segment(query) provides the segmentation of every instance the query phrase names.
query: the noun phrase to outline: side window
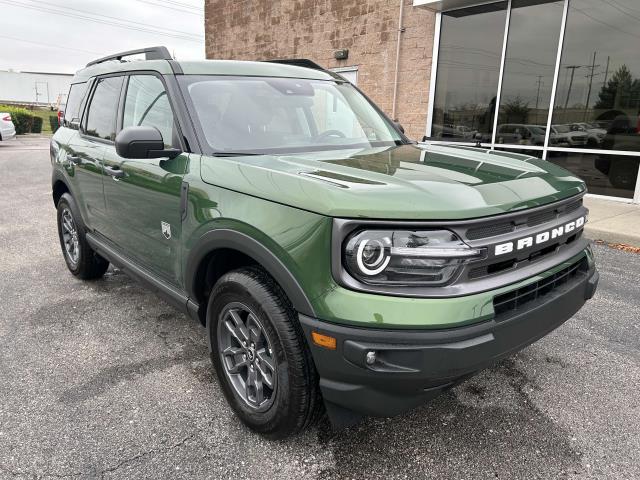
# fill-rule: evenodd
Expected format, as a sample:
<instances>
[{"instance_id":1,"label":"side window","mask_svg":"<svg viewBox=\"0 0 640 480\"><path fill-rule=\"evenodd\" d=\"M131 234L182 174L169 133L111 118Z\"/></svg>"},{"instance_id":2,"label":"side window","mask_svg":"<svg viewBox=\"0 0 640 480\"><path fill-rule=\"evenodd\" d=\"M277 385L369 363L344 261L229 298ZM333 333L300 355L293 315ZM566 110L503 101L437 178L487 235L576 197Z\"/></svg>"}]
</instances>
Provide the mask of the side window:
<instances>
[{"instance_id":1,"label":"side window","mask_svg":"<svg viewBox=\"0 0 640 480\"><path fill-rule=\"evenodd\" d=\"M93 136L104 139L111 140L115 140L115 122L123 77L108 77L99 79L89 106L85 130L86 135Z\"/></svg>"},{"instance_id":2,"label":"side window","mask_svg":"<svg viewBox=\"0 0 640 480\"><path fill-rule=\"evenodd\" d=\"M135 75L130 76L124 105L123 128L131 126L149 126L156 127L161 133L166 146L171 147L174 143L174 119L167 93L160 79L152 75Z\"/></svg>"},{"instance_id":3,"label":"side window","mask_svg":"<svg viewBox=\"0 0 640 480\"><path fill-rule=\"evenodd\" d=\"M87 89L87 83L85 82L71 85L64 112L64 124L67 125L72 121L80 121L80 112L79 112L82 101Z\"/></svg>"}]
</instances>

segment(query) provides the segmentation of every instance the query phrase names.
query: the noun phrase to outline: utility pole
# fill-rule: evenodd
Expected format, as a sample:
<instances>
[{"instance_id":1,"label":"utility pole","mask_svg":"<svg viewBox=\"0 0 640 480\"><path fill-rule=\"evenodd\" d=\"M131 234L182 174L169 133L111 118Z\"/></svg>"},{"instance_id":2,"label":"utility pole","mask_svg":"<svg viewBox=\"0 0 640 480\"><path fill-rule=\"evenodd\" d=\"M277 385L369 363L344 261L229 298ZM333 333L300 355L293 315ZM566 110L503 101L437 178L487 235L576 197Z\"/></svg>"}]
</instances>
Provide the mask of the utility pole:
<instances>
[{"instance_id":1,"label":"utility pole","mask_svg":"<svg viewBox=\"0 0 640 480\"><path fill-rule=\"evenodd\" d=\"M35 85L34 87L35 93L36 105L39 104L39 99L40 93L38 89L38 83L37 81L33 84Z\"/></svg>"},{"instance_id":2,"label":"utility pole","mask_svg":"<svg viewBox=\"0 0 640 480\"><path fill-rule=\"evenodd\" d=\"M607 57L607 62L606 66L605 75L603 83L606 87L606 83L608 79L609 68L610 62L610 56Z\"/></svg>"},{"instance_id":3,"label":"utility pole","mask_svg":"<svg viewBox=\"0 0 640 480\"><path fill-rule=\"evenodd\" d=\"M587 98L585 111L584 116L584 121L586 122L588 118L590 98L592 89L594 75L595 76L600 74L595 74L595 68L601 66L595 64L597 51L593 55L593 60L590 69L591 73L585 76L585 78L589 78L589 82Z\"/></svg>"},{"instance_id":4,"label":"utility pole","mask_svg":"<svg viewBox=\"0 0 640 480\"><path fill-rule=\"evenodd\" d=\"M538 75L537 78L537 92L535 109L536 109L535 119L536 125L538 122L538 112L540 93L541 87L543 83L542 81L543 75Z\"/></svg>"},{"instance_id":5,"label":"utility pole","mask_svg":"<svg viewBox=\"0 0 640 480\"><path fill-rule=\"evenodd\" d=\"M569 101L574 79L575 71L583 66L579 65L573 65L571 66L566 66L565 68L569 70L571 70L571 74L570 79L567 95L564 108L565 112L565 122L566 120L566 111L568 107Z\"/></svg>"}]
</instances>

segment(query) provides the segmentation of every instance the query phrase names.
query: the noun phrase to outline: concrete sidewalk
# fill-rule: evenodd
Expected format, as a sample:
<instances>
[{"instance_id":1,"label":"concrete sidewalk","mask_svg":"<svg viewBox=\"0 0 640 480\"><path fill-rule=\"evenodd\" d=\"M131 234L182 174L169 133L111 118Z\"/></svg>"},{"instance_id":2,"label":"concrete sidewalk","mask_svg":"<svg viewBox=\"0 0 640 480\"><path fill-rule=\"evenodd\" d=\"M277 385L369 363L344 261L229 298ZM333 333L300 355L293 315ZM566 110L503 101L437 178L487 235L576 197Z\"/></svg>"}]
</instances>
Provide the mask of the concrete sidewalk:
<instances>
[{"instance_id":1,"label":"concrete sidewalk","mask_svg":"<svg viewBox=\"0 0 640 480\"><path fill-rule=\"evenodd\" d=\"M640 205L631 204L589 197L585 199L585 204L590 211L589 220L585 228L585 231L588 237L594 240L602 240L609 243L621 243L637 247L640 247Z\"/></svg>"}]
</instances>

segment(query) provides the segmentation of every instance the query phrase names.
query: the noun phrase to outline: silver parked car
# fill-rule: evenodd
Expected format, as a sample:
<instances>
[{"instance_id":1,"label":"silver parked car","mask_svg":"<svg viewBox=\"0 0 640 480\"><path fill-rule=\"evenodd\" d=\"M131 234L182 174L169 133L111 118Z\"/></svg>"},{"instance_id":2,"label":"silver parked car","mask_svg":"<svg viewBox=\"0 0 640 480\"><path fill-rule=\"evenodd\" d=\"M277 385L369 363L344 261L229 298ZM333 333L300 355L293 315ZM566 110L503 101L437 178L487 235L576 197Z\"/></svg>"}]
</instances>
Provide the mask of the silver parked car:
<instances>
[{"instance_id":1,"label":"silver parked car","mask_svg":"<svg viewBox=\"0 0 640 480\"><path fill-rule=\"evenodd\" d=\"M0 141L8 140L14 138L16 133L14 123L13 125L12 119L10 114L6 112L0 112Z\"/></svg>"}]
</instances>

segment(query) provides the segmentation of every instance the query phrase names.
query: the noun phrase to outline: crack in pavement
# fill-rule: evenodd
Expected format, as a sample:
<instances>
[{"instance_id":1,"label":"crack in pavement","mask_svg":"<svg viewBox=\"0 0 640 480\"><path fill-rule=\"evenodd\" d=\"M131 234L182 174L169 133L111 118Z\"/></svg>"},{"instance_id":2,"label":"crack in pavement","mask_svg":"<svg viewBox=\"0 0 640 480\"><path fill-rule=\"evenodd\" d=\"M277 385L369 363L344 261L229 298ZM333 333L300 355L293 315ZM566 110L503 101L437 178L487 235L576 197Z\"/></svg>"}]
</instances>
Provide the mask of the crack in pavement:
<instances>
[{"instance_id":1,"label":"crack in pavement","mask_svg":"<svg viewBox=\"0 0 640 480\"><path fill-rule=\"evenodd\" d=\"M115 465L102 469L98 475L103 480L106 474L112 473L126 465L135 461L153 454L172 450L181 447L188 441L196 437L197 433L192 433L179 441L167 447L161 448L156 448L141 452L131 457L123 459ZM0 469L13 477L29 477L35 480L47 477L60 478L71 478L83 476L95 476L96 471L88 471L74 472L66 474L53 473L49 472L37 473L20 470L11 470L0 463Z\"/></svg>"},{"instance_id":2,"label":"crack in pavement","mask_svg":"<svg viewBox=\"0 0 640 480\"><path fill-rule=\"evenodd\" d=\"M182 446L189 440L195 437L197 433L193 433L183 438L183 439L178 442L168 447L164 448L157 448L142 452L131 457L123 460L119 462L115 465L102 470L100 474L100 478L104 479L106 474L115 472L117 470L128 464L152 454L169 451L177 448Z\"/></svg>"}]
</instances>

